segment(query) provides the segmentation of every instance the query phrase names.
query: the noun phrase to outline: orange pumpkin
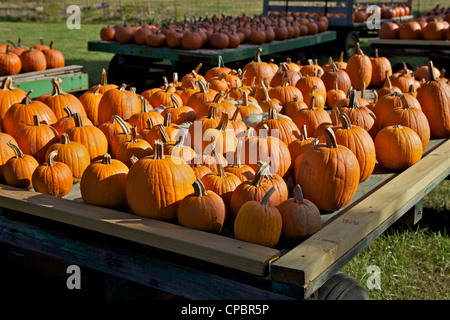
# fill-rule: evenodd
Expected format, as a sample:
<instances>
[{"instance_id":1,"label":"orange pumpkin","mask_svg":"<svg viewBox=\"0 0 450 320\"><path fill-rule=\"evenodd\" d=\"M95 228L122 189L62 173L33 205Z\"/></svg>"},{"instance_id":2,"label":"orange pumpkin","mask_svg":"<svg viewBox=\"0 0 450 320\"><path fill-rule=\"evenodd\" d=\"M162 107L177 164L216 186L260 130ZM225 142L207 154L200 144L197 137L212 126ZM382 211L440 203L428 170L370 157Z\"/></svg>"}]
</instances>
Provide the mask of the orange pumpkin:
<instances>
[{"instance_id":1,"label":"orange pumpkin","mask_svg":"<svg viewBox=\"0 0 450 320\"><path fill-rule=\"evenodd\" d=\"M33 187L32 182L32 175L35 170L39 165L37 161L33 156L25 154L22 151L18 146L11 141L7 141L7 146L13 150L15 155L8 160L3 167L3 175L7 185L28 190Z\"/></svg>"},{"instance_id":2,"label":"orange pumpkin","mask_svg":"<svg viewBox=\"0 0 450 320\"><path fill-rule=\"evenodd\" d=\"M117 115L126 121L134 114L139 112L141 108L141 104L139 98L137 94L131 90L126 90L126 84L123 84L118 88L111 89L104 93L100 101L98 108L98 120L100 124L110 121L112 116Z\"/></svg>"},{"instance_id":3,"label":"orange pumpkin","mask_svg":"<svg viewBox=\"0 0 450 320\"><path fill-rule=\"evenodd\" d=\"M357 53L356 53L350 57L347 63L346 71L351 81L353 88L360 91L363 87L364 82L367 86L371 83L372 75L372 64L369 57L364 54L361 49L358 42L357 45Z\"/></svg>"}]
</instances>

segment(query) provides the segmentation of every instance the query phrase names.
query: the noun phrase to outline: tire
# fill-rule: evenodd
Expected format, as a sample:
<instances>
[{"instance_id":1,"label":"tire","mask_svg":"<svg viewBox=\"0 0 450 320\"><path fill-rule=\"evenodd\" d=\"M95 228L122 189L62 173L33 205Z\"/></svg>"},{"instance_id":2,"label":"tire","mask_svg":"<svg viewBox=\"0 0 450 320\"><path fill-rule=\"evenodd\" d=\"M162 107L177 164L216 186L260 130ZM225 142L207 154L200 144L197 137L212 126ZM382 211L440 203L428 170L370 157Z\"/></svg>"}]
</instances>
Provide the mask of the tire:
<instances>
[{"instance_id":1,"label":"tire","mask_svg":"<svg viewBox=\"0 0 450 320\"><path fill-rule=\"evenodd\" d=\"M357 32L353 30L348 33L347 34L345 37L343 50L346 56L349 57L356 53L356 45L358 41L359 43L359 37L358 32Z\"/></svg>"},{"instance_id":2,"label":"tire","mask_svg":"<svg viewBox=\"0 0 450 320\"><path fill-rule=\"evenodd\" d=\"M361 285L357 280L341 272L339 272L331 277L318 291L318 299L321 300L370 300L370 297L368 293Z\"/></svg>"}]
</instances>

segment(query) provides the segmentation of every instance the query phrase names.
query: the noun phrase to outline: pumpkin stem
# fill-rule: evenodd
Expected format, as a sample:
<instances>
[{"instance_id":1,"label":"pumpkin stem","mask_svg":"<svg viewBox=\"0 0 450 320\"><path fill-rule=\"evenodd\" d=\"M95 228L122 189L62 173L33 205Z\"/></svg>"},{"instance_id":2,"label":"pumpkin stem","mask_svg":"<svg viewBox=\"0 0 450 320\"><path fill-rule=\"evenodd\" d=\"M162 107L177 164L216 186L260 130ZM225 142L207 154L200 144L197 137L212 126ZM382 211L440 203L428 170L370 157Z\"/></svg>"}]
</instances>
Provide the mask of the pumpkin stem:
<instances>
[{"instance_id":1,"label":"pumpkin stem","mask_svg":"<svg viewBox=\"0 0 450 320\"><path fill-rule=\"evenodd\" d=\"M260 203L261 205L266 206L267 206L267 204L269 200L269 199L275 191L275 188L273 187L272 186L264 196L261 202Z\"/></svg>"},{"instance_id":2,"label":"pumpkin stem","mask_svg":"<svg viewBox=\"0 0 450 320\"><path fill-rule=\"evenodd\" d=\"M264 81L261 81L261 87L262 87L265 98L265 101L270 101L271 99L268 92L266 84L265 85ZM266 79L267 78L263 79L266 80Z\"/></svg>"},{"instance_id":3,"label":"pumpkin stem","mask_svg":"<svg viewBox=\"0 0 450 320\"><path fill-rule=\"evenodd\" d=\"M121 127L123 131L123 133L128 134L130 134L130 130L128 126L124 120L119 116L117 114L116 119L117 123L118 122Z\"/></svg>"},{"instance_id":4,"label":"pumpkin stem","mask_svg":"<svg viewBox=\"0 0 450 320\"><path fill-rule=\"evenodd\" d=\"M130 142L132 143L136 143L137 141L137 126L135 125L133 125L130 131L131 137Z\"/></svg>"},{"instance_id":5,"label":"pumpkin stem","mask_svg":"<svg viewBox=\"0 0 450 320\"><path fill-rule=\"evenodd\" d=\"M348 107L351 108L355 109L359 109L357 98L355 92L357 91L352 89L349 95L349 103Z\"/></svg>"},{"instance_id":6,"label":"pumpkin stem","mask_svg":"<svg viewBox=\"0 0 450 320\"><path fill-rule=\"evenodd\" d=\"M105 69L103 67L101 75L100 84L102 86L106 86L108 84L107 81L107 74Z\"/></svg>"},{"instance_id":7,"label":"pumpkin stem","mask_svg":"<svg viewBox=\"0 0 450 320\"><path fill-rule=\"evenodd\" d=\"M406 94L402 94L400 99L401 99L402 104L402 108L408 110L410 109L410 107L405 95Z\"/></svg>"},{"instance_id":8,"label":"pumpkin stem","mask_svg":"<svg viewBox=\"0 0 450 320\"><path fill-rule=\"evenodd\" d=\"M242 107L243 106L238 105L236 108L235 112L234 112L232 117L231 120L232 121L237 121L237 117L239 114Z\"/></svg>"},{"instance_id":9,"label":"pumpkin stem","mask_svg":"<svg viewBox=\"0 0 450 320\"><path fill-rule=\"evenodd\" d=\"M68 144L72 143L70 141L69 135L66 133L62 133L61 138L61 144Z\"/></svg>"},{"instance_id":10,"label":"pumpkin stem","mask_svg":"<svg viewBox=\"0 0 450 320\"><path fill-rule=\"evenodd\" d=\"M141 96L139 96L139 100L141 101L141 113L147 113L148 111L148 107L149 103L148 100Z\"/></svg>"},{"instance_id":11,"label":"pumpkin stem","mask_svg":"<svg viewBox=\"0 0 450 320\"><path fill-rule=\"evenodd\" d=\"M98 95L102 86L99 84L97 85L93 88L91 93L95 95Z\"/></svg>"},{"instance_id":12,"label":"pumpkin stem","mask_svg":"<svg viewBox=\"0 0 450 320\"><path fill-rule=\"evenodd\" d=\"M205 187L201 180L200 179L196 179L193 184L194 191L194 195L197 197L207 196L207 192Z\"/></svg>"},{"instance_id":13,"label":"pumpkin stem","mask_svg":"<svg viewBox=\"0 0 450 320\"><path fill-rule=\"evenodd\" d=\"M393 128L398 129L403 129L403 126L399 125L394 125Z\"/></svg>"},{"instance_id":14,"label":"pumpkin stem","mask_svg":"<svg viewBox=\"0 0 450 320\"><path fill-rule=\"evenodd\" d=\"M154 125L152 119L149 117L146 122L147 122L147 129L150 129L154 127Z\"/></svg>"},{"instance_id":15,"label":"pumpkin stem","mask_svg":"<svg viewBox=\"0 0 450 320\"><path fill-rule=\"evenodd\" d=\"M232 168L241 168L243 167L241 161L242 144L242 140L240 138L237 142L236 150L234 156L234 163L232 166Z\"/></svg>"},{"instance_id":16,"label":"pumpkin stem","mask_svg":"<svg viewBox=\"0 0 450 320\"><path fill-rule=\"evenodd\" d=\"M254 59L257 63L261 63L262 61L260 55L262 51L262 48L258 48L255 53Z\"/></svg>"},{"instance_id":17,"label":"pumpkin stem","mask_svg":"<svg viewBox=\"0 0 450 320\"><path fill-rule=\"evenodd\" d=\"M112 164L112 159L110 154L109 153L105 153L102 158L102 164Z\"/></svg>"},{"instance_id":18,"label":"pumpkin stem","mask_svg":"<svg viewBox=\"0 0 450 320\"><path fill-rule=\"evenodd\" d=\"M10 140L7 143L8 146L13 149L16 158L23 158L24 156L24 154L20 148Z\"/></svg>"},{"instance_id":19,"label":"pumpkin stem","mask_svg":"<svg viewBox=\"0 0 450 320\"><path fill-rule=\"evenodd\" d=\"M166 143L171 141L168 135L166 129L165 131L164 125L159 124L155 126L158 128L161 138L162 142L165 143Z\"/></svg>"},{"instance_id":20,"label":"pumpkin stem","mask_svg":"<svg viewBox=\"0 0 450 320\"><path fill-rule=\"evenodd\" d=\"M216 165L217 173L218 171L218 176L223 178L226 177L227 177L227 175L225 171L223 165L221 157L220 159L220 154L216 152L215 148L213 147L211 151L211 155L214 157Z\"/></svg>"},{"instance_id":21,"label":"pumpkin stem","mask_svg":"<svg viewBox=\"0 0 450 320\"><path fill-rule=\"evenodd\" d=\"M309 107L310 110L316 110L315 103L315 96L311 96Z\"/></svg>"},{"instance_id":22,"label":"pumpkin stem","mask_svg":"<svg viewBox=\"0 0 450 320\"><path fill-rule=\"evenodd\" d=\"M346 113L340 113L339 115L339 119L343 128L351 131L352 127L350 119Z\"/></svg>"},{"instance_id":23,"label":"pumpkin stem","mask_svg":"<svg viewBox=\"0 0 450 320\"><path fill-rule=\"evenodd\" d=\"M32 98L31 100L30 95L33 91L31 88L27 93L27 94L21 102L21 104L23 104L28 105L32 103Z\"/></svg>"},{"instance_id":24,"label":"pumpkin stem","mask_svg":"<svg viewBox=\"0 0 450 320\"><path fill-rule=\"evenodd\" d=\"M79 113L74 113L73 116L76 128L77 127L81 127L83 126L83 122L81 117ZM120 122L119 123L120 125Z\"/></svg>"},{"instance_id":25,"label":"pumpkin stem","mask_svg":"<svg viewBox=\"0 0 450 320\"><path fill-rule=\"evenodd\" d=\"M195 69L193 71L197 74L198 74L201 67L202 67L202 63L199 63Z\"/></svg>"},{"instance_id":26,"label":"pumpkin stem","mask_svg":"<svg viewBox=\"0 0 450 320\"><path fill-rule=\"evenodd\" d=\"M200 86L200 91L201 93L205 93L209 92L208 88L204 81L202 80L204 79L201 79L197 81L199 88Z\"/></svg>"},{"instance_id":27,"label":"pumpkin stem","mask_svg":"<svg viewBox=\"0 0 450 320\"><path fill-rule=\"evenodd\" d=\"M276 108L272 107L269 109L268 116L268 120L276 120L277 118L277 113Z\"/></svg>"},{"instance_id":28,"label":"pumpkin stem","mask_svg":"<svg viewBox=\"0 0 450 320\"><path fill-rule=\"evenodd\" d=\"M71 107L69 106L68 106L63 109L66 113L67 114L67 118L69 118L73 117L73 112Z\"/></svg>"},{"instance_id":29,"label":"pumpkin stem","mask_svg":"<svg viewBox=\"0 0 450 320\"><path fill-rule=\"evenodd\" d=\"M164 142L159 139L154 142L154 159L157 160L161 160L165 158L164 153Z\"/></svg>"},{"instance_id":30,"label":"pumpkin stem","mask_svg":"<svg viewBox=\"0 0 450 320\"><path fill-rule=\"evenodd\" d=\"M301 141L305 141L308 140L307 130L307 126L306 125L302 125L300 131L301 132L300 139Z\"/></svg>"},{"instance_id":31,"label":"pumpkin stem","mask_svg":"<svg viewBox=\"0 0 450 320\"><path fill-rule=\"evenodd\" d=\"M33 115L33 122L34 126L40 126L39 116L37 115Z\"/></svg>"},{"instance_id":32,"label":"pumpkin stem","mask_svg":"<svg viewBox=\"0 0 450 320\"><path fill-rule=\"evenodd\" d=\"M228 125L229 117L227 112L225 111L223 111L222 114L220 121L216 129L220 131L226 131Z\"/></svg>"},{"instance_id":33,"label":"pumpkin stem","mask_svg":"<svg viewBox=\"0 0 450 320\"><path fill-rule=\"evenodd\" d=\"M214 105L210 105L209 107L209 111L208 118L211 119L217 119L216 110L217 112L216 106Z\"/></svg>"},{"instance_id":34,"label":"pumpkin stem","mask_svg":"<svg viewBox=\"0 0 450 320\"><path fill-rule=\"evenodd\" d=\"M171 125L171 113L169 112L167 112L164 117L163 125L166 127L170 127Z\"/></svg>"},{"instance_id":35,"label":"pumpkin stem","mask_svg":"<svg viewBox=\"0 0 450 320\"><path fill-rule=\"evenodd\" d=\"M297 184L293 191L294 197L294 201L299 204L304 203L304 198L302 190L299 184Z\"/></svg>"},{"instance_id":36,"label":"pumpkin stem","mask_svg":"<svg viewBox=\"0 0 450 320\"><path fill-rule=\"evenodd\" d=\"M52 93L53 96L62 95L66 95L66 93L62 90L61 83L62 83L61 79L55 78L54 77L51 81L53 88Z\"/></svg>"},{"instance_id":37,"label":"pumpkin stem","mask_svg":"<svg viewBox=\"0 0 450 320\"><path fill-rule=\"evenodd\" d=\"M55 164L55 163L54 159L57 154L58 156L58 150L54 150L50 152L47 158L47 160L46 165L49 166L54 166Z\"/></svg>"},{"instance_id":38,"label":"pumpkin stem","mask_svg":"<svg viewBox=\"0 0 450 320\"><path fill-rule=\"evenodd\" d=\"M258 167L258 168L252 180L251 185L257 187L261 186L264 180L265 176L265 171L266 171L268 167L268 163L264 162Z\"/></svg>"},{"instance_id":39,"label":"pumpkin stem","mask_svg":"<svg viewBox=\"0 0 450 320\"><path fill-rule=\"evenodd\" d=\"M364 54L360 47L360 46L359 42L356 43L356 47L358 54L365 56L364 55Z\"/></svg>"},{"instance_id":40,"label":"pumpkin stem","mask_svg":"<svg viewBox=\"0 0 450 320\"><path fill-rule=\"evenodd\" d=\"M431 59L428 63L428 70L430 77L430 81L437 81L437 80L433 71L434 71L433 61L432 63Z\"/></svg>"},{"instance_id":41,"label":"pumpkin stem","mask_svg":"<svg viewBox=\"0 0 450 320\"><path fill-rule=\"evenodd\" d=\"M324 132L326 140L326 146L330 148L338 148L338 146L334 132L331 127L327 127Z\"/></svg>"},{"instance_id":42,"label":"pumpkin stem","mask_svg":"<svg viewBox=\"0 0 450 320\"><path fill-rule=\"evenodd\" d=\"M11 77L7 76L9 77L5 77L0 88L2 91L7 90L13 90L14 88L12 84L13 81Z\"/></svg>"}]
</instances>

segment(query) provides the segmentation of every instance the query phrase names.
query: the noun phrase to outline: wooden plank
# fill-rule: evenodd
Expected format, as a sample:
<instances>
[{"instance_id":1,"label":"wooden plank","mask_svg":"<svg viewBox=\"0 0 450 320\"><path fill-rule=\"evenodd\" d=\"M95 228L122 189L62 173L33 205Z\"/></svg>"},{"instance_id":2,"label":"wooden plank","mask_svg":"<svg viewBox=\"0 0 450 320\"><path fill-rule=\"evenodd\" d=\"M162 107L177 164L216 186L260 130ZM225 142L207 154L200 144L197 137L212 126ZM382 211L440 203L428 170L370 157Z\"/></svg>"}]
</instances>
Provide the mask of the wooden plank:
<instances>
[{"instance_id":1,"label":"wooden plank","mask_svg":"<svg viewBox=\"0 0 450 320\"><path fill-rule=\"evenodd\" d=\"M13 210L26 213L91 230L180 254L259 275L266 274L269 262L280 255L278 250L257 245L235 239L187 228L174 224L142 217L133 214L90 205L81 202L58 198L30 191L26 191L0 184L0 206Z\"/></svg>"},{"instance_id":2,"label":"wooden plank","mask_svg":"<svg viewBox=\"0 0 450 320\"><path fill-rule=\"evenodd\" d=\"M71 65L60 68L49 69L41 71L36 71L24 73L20 73L16 75L8 76L13 79L13 83L34 80L39 78L53 76L53 77L61 75L70 74L80 71L84 67L80 65ZM2 76L4 77L0 77L0 82L2 82L6 76Z\"/></svg>"},{"instance_id":3,"label":"wooden plank","mask_svg":"<svg viewBox=\"0 0 450 320\"><path fill-rule=\"evenodd\" d=\"M398 211L413 201L419 201L416 196L426 192L434 182L450 174L450 139L447 138L442 144L417 163L404 171L350 209L342 214L324 228L271 264L271 276L274 280L302 286L306 286L331 265L336 262L357 244Z\"/></svg>"},{"instance_id":4,"label":"wooden plank","mask_svg":"<svg viewBox=\"0 0 450 320\"><path fill-rule=\"evenodd\" d=\"M427 47L431 46L446 47L450 48L450 41L440 40L412 40L390 39L386 39L372 38L368 40L369 44L381 44L385 45L404 46L420 46Z\"/></svg>"}]
</instances>

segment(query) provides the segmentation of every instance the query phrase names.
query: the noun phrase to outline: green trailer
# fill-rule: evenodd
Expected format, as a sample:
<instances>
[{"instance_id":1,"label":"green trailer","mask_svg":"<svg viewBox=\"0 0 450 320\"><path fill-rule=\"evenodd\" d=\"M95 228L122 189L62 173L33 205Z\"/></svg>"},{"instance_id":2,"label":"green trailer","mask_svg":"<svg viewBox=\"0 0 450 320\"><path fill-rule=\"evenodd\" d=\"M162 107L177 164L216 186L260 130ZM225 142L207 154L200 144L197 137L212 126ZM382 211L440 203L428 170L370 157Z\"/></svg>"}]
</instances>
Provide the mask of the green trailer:
<instances>
[{"instance_id":1,"label":"green trailer","mask_svg":"<svg viewBox=\"0 0 450 320\"><path fill-rule=\"evenodd\" d=\"M62 88L64 92L72 93L87 90L89 86L88 74L82 72L83 66L77 65L64 66L65 67L32 72L22 73L8 77L12 78L15 87L19 88L27 92L33 90L30 96L33 98L37 97L43 94L48 94L52 92L52 86L51 79L57 77L62 80ZM4 79L6 77L0 77L0 84Z\"/></svg>"}]
</instances>

